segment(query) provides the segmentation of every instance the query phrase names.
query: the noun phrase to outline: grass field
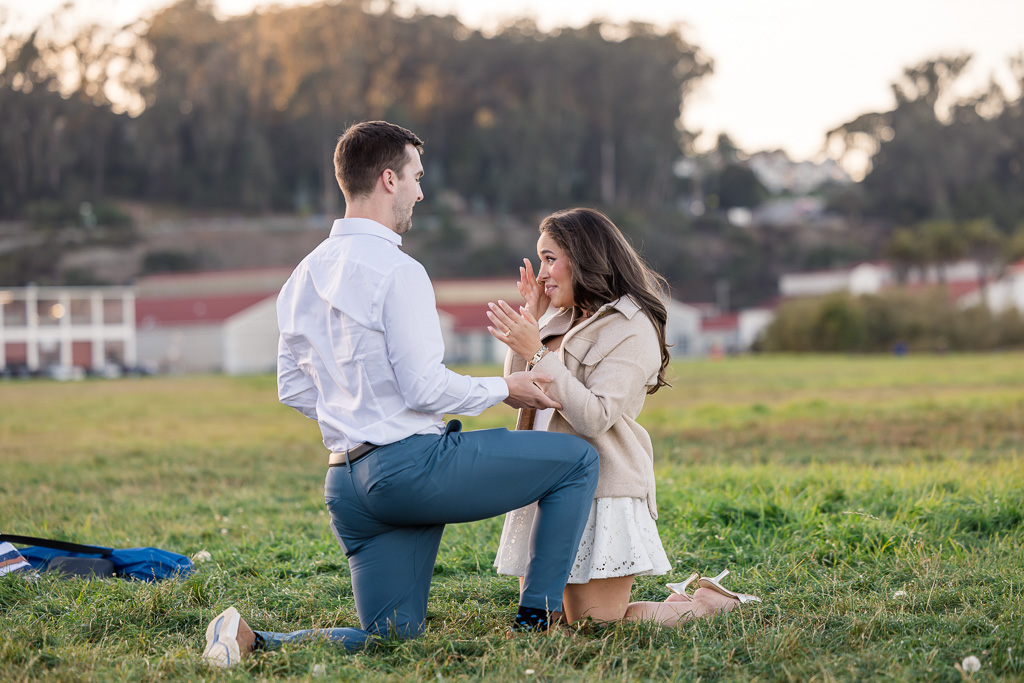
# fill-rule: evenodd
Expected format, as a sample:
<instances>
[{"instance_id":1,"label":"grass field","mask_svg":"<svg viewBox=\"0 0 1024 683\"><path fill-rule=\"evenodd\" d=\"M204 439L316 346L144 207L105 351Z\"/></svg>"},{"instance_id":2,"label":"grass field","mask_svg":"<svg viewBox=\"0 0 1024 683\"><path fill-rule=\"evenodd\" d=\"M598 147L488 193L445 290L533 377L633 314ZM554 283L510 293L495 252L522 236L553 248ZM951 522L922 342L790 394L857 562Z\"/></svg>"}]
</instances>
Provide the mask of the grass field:
<instances>
[{"instance_id":1,"label":"grass field","mask_svg":"<svg viewBox=\"0 0 1024 683\"><path fill-rule=\"evenodd\" d=\"M652 397L641 420L654 436L659 478L660 533L675 568L670 580L732 569L727 585L763 597L763 604L671 630L646 625L592 626L571 637L503 639L518 596L514 582L492 573L501 519L448 527L437 562L425 637L352 655L318 642L255 656L229 672L210 670L199 659L206 623L232 603L254 624L270 630L357 624L344 557L329 532L322 494L326 456L315 424L277 403L273 378L180 377L59 384L44 382L0 382L0 530L116 546L156 546L190 555L204 548L213 556L189 579L152 584L118 581L0 578L0 680L313 679L315 667L330 680L760 680L1024 680L1024 355L979 356L750 358L675 364L672 388ZM502 405L466 422L467 428L510 426L514 413ZM665 576L638 579L633 598L663 600ZM962 673L955 666L970 654L982 661L978 673Z\"/></svg>"}]
</instances>

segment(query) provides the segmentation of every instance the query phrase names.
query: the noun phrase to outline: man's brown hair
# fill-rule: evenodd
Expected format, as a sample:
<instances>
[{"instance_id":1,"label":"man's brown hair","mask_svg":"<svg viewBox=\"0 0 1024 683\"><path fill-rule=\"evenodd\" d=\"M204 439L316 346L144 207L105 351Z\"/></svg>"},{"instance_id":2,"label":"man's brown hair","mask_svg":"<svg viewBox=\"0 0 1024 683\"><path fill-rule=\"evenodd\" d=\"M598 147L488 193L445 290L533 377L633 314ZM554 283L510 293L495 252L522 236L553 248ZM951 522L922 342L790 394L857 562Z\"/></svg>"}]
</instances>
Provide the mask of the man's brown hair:
<instances>
[{"instance_id":1,"label":"man's brown hair","mask_svg":"<svg viewBox=\"0 0 1024 683\"><path fill-rule=\"evenodd\" d=\"M367 195L372 192L377 180L383 171L390 168L401 177L406 162L406 146L412 144L421 154L424 143L412 131L384 121L371 121L352 124L338 140L334 157L336 178L347 199Z\"/></svg>"}]
</instances>

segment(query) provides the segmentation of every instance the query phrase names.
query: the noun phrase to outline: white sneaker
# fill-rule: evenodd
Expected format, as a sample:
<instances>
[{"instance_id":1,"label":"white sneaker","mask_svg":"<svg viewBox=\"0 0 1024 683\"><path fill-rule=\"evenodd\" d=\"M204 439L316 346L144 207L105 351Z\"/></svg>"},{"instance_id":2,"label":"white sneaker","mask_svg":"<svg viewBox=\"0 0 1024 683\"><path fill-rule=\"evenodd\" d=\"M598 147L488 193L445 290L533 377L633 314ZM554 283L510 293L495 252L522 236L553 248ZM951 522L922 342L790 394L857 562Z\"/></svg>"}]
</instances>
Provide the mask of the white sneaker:
<instances>
[{"instance_id":1,"label":"white sneaker","mask_svg":"<svg viewBox=\"0 0 1024 683\"><path fill-rule=\"evenodd\" d=\"M240 615L236 608L230 606L214 619L209 625L206 632L206 647L202 656L204 660L212 666L223 668L231 667L241 661L241 654L239 644L237 639L239 623L241 619Z\"/></svg>"}]
</instances>

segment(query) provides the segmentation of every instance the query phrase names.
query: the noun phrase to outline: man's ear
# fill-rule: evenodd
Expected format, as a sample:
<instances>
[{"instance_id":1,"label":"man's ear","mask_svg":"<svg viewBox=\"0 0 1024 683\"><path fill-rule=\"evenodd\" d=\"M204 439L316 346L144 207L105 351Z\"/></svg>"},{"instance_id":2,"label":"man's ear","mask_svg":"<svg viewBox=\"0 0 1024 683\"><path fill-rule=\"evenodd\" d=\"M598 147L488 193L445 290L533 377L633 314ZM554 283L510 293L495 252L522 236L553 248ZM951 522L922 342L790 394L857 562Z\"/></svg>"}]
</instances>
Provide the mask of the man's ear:
<instances>
[{"instance_id":1,"label":"man's ear","mask_svg":"<svg viewBox=\"0 0 1024 683\"><path fill-rule=\"evenodd\" d=\"M396 173L392 169L388 168L382 172L380 178L384 188L387 192L392 193L396 192L398 178Z\"/></svg>"}]
</instances>

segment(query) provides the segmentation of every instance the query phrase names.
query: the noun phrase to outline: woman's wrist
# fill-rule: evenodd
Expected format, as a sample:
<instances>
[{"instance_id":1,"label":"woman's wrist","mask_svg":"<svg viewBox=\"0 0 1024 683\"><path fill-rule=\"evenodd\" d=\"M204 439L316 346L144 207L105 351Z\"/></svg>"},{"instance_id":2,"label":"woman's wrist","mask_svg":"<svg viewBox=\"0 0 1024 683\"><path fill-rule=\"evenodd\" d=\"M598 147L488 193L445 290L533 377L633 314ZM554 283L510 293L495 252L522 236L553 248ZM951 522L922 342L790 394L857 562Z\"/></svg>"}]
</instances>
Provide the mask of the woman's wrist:
<instances>
[{"instance_id":1,"label":"woman's wrist","mask_svg":"<svg viewBox=\"0 0 1024 683\"><path fill-rule=\"evenodd\" d=\"M550 351L546 345L542 345L535 353L532 357L528 362L528 367L532 368L534 366Z\"/></svg>"}]
</instances>

